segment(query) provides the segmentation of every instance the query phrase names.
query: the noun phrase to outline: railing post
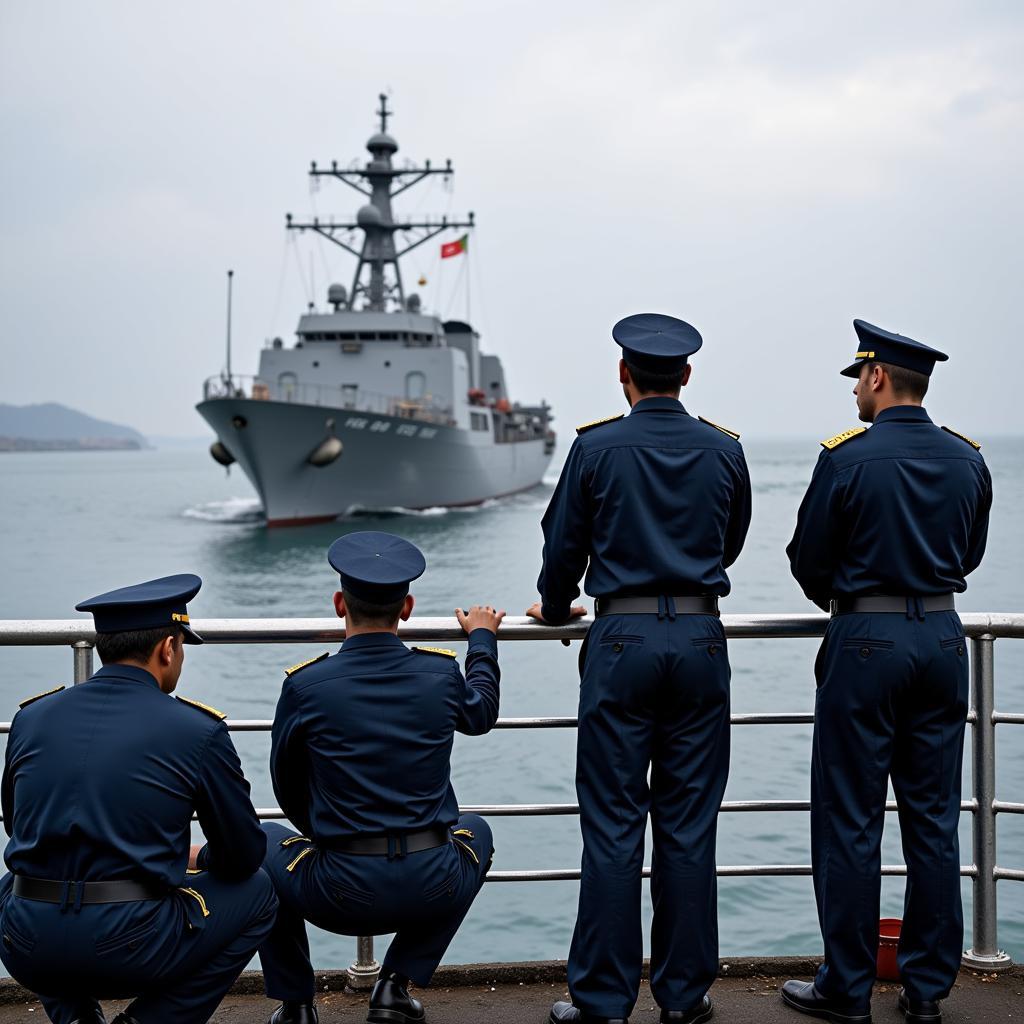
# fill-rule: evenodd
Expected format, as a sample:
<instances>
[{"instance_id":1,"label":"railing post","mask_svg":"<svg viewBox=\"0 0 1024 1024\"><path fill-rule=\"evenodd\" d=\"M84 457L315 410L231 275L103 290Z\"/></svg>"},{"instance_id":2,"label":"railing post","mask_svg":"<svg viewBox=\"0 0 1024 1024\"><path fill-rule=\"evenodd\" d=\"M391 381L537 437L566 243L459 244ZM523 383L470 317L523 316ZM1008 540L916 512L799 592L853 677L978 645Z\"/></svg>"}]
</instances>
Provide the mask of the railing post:
<instances>
[{"instance_id":1,"label":"railing post","mask_svg":"<svg viewBox=\"0 0 1024 1024\"><path fill-rule=\"evenodd\" d=\"M353 989L360 990L371 989L376 982L380 971L380 966L374 957L374 943L373 936L358 936L356 960L347 970L349 984Z\"/></svg>"},{"instance_id":2,"label":"railing post","mask_svg":"<svg viewBox=\"0 0 1024 1024\"><path fill-rule=\"evenodd\" d=\"M93 645L87 641L78 641L73 644L73 681L76 685L89 679L93 673Z\"/></svg>"},{"instance_id":3,"label":"railing post","mask_svg":"<svg viewBox=\"0 0 1024 1024\"><path fill-rule=\"evenodd\" d=\"M1012 967L1012 959L998 948L997 934L996 855L995 773L994 672L994 635L984 634L971 640L971 677L972 703L976 718L973 737L973 787L976 806L973 823L973 860L977 873L973 885L973 922L972 947L963 954L963 966L988 972L1002 971Z\"/></svg>"}]
</instances>

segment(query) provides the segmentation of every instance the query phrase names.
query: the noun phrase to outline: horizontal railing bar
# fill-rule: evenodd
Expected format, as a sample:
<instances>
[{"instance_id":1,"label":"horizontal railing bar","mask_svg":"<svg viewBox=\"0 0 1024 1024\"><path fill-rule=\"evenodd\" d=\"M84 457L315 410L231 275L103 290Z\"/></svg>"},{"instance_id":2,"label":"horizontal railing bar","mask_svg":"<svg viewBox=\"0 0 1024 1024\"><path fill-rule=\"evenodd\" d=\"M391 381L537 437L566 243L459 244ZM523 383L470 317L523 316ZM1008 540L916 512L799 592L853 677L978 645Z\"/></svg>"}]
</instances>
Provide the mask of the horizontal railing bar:
<instances>
[{"instance_id":1,"label":"horizontal railing bar","mask_svg":"<svg viewBox=\"0 0 1024 1024\"><path fill-rule=\"evenodd\" d=\"M810 865L771 864L767 865L719 865L715 873L720 877L797 876L809 876L813 873ZM565 881L580 880L581 874L580 869L540 869L536 870L491 870L486 877L486 882ZM908 873L905 865L882 865L880 874L890 876L904 876ZM1018 872L1007 869L997 869L1004 877L1016 880L1024 879L1024 872ZM963 877L976 877L977 871L973 865L961 865L959 874ZM643 878L651 878L651 867L643 867Z\"/></svg>"},{"instance_id":2,"label":"horizontal railing bar","mask_svg":"<svg viewBox=\"0 0 1024 1024\"><path fill-rule=\"evenodd\" d=\"M997 711L993 713L992 719L995 724L1005 724L1024 725L1024 713L1009 713Z\"/></svg>"},{"instance_id":3,"label":"horizontal railing bar","mask_svg":"<svg viewBox=\"0 0 1024 1024\"><path fill-rule=\"evenodd\" d=\"M994 877L998 880L1007 880L1024 882L1024 870L1003 868L997 866L994 871Z\"/></svg>"},{"instance_id":4,"label":"horizontal railing bar","mask_svg":"<svg viewBox=\"0 0 1024 1024\"><path fill-rule=\"evenodd\" d=\"M214 643L338 643L344 639L344 627L338 618L197 618L191 624L208 641ZM727 636L735 638L793 638L822 636L828 621L827 615L798 613L756 614L723 614L722 621ZM95 634L90 618L76 619L0 620L0 645L36 646L70 644L81 641L94 642ZM594 619L588 616L561 626L546 626L524 616L506 617L498 636L501 640L582 639ZM963 613L961 617L967 636L1024 637L1024 613ZM457 642L467 638L454 617L423 617L411 619L399 627L401 639Z\"/></svg>"},{"instance_id":5,"label":"horizontal railing bar","mask_svg":"<svg viewBox=\"0 0 1024 1024\"><path fill-rule=\"evenodd\" d=\"M995 812L1016 814L1024 814L1024 803L1018 802L1010 802L997 800L993 802L993 809Z\"/></svg>"}]
</instances>

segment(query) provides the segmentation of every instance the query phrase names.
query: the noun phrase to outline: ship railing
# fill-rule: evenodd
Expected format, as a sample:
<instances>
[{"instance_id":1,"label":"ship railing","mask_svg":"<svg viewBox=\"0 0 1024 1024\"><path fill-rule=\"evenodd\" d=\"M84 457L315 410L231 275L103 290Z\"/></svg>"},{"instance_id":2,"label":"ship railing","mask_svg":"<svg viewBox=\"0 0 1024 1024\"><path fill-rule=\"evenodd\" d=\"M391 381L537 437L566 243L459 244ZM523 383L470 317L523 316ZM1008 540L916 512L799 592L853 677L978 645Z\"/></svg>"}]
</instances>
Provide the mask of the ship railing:
<instances>
[{"instance_id":1,"label":"ship railing","mask_svg":"<svg viewBox=\"0 0 1024 1024\"><path fill-rule=\"evenodd\" d=\"M234 375L229 378L217 374L204 381L203 394L204 400L231 398L285 402L290 404L327 407L331 410L350 413L354 416L361 414L378 414L421 422L448 426L454 424L452 408L427 395L419 398L401 397L367 390L355 385L328 385L290 380L271 382L258 376Z\"/></svg>"},{"instance_id":2,"label":"ship railing","mask_svg":"<svg viewBox=\"0 0 1024 1024\"><path fill-rule=\"evenodd\" d=\"M973 730L971 795L961 803L961 811L972 815L972 861L960 867L960 874L973 880L973 946L963 954L963 965L988 972L1008 969L1013 961L998 945L997 882L1024 881L1024 867L1001 866L996 859L997 817L1004 814L1024 814L1024 804L996 798L996 726L1024 725L1024 715L995 709L995 642L1002 638L1024 638L1024 613L966 613L961 615L969 648L971 699L968 721ZM345 634L338 619L197 619L193 624L209 643L340 643ZM88 619L68 620L0 620L0 646L70 646L73 653L73 680L80 684L92 675L94 634ZM819 638L824 632L828 617L818 614L725 615L721 618L728 638ZM506 618L499 633L501 641L582 640L592 622L589 617L560 627L545 627L525 618ZM401 624L402 640L456 642L466 638L454 619L420 618ZM494 816L578 815L576 804L522 803L463 806L462 811ZM732 877L810 875L810 864L724 864L717 867L718 875ZM349 979L356 988L371 985L380 970L373 953L373 936L359 936L355 961L349 968ZM493 883L580 879L580 870L573 868L491 871L486 881ZM814 714L806 711L733 714L732 725L813 725ZM722 813L809 811L808 800L723 801ZM574 717L499 718L496 729L572 729L577 723ZM228 720L228 727L235 732L268 731L270 720ZM906 875L905 864L882 865L882 875ZM261 819L284 818L280 808L258 808ZM10 722L2 722L0 734L10 731ZM887 802L886 811L896 811L896 802Z\"/></svg>"}]
</instances>

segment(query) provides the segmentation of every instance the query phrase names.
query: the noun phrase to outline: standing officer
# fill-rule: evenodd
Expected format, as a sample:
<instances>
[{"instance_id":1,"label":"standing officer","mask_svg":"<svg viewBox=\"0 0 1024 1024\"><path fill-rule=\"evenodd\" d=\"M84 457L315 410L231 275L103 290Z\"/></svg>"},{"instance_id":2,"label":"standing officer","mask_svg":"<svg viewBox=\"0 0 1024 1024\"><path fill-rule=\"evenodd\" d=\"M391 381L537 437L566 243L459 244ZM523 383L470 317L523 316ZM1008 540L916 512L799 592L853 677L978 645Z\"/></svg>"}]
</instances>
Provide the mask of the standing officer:
<instances>
[{"instance_id":1,"label":"standing officer","mask_svg":"<svg viewBox=\"0 0 1024 1024\"><path fill-rule=\"evenodd\" d=\"M718 969L715 845L718 808L726 785L729 759L730 670L717 601L731 590L725 569L738 557L749 525L751 498L747 469L737 434L688 414L677 397L692 372L686 358L702 346L701 335L686 322L659 314L639 314L619 321L611 333L623 350L618 374L632 412L580 428L542 523L545 543L538 587L542 599L527 614L554 625L585 611L572 605L586 569L586 592L596 598L596 617L582 650L576 785L584 844L578 917L567 966L572 1003L555 1003L550 1022L621 1022L629 1016L638 995L642 958L640 896L646 822L649 810L653 825L651 986L664 1022L703 1022L713 1015L708 991Z\"/></svg>"},{"instance_id":2,"label":"standing officer","mask_svg":"<svg viewBox=\"0 0 1024 1024\"><path fill-rule=\"evenodd\" d=\"M854 389L860 419L873 427L852 429L826 440L799 512L795 534L787 550L793 574L810 600L833 613L814 667L818 686L812 760L811 842L815 889L825 957L813 983L786 982L781 996L793 1008L834 1021L870 1021L870 997L876 969L880 883L880 850L888 776L897 799L908 878L898 960L904 988L898 1003L909 1022L939 1022L939 1001L947 996L958 972L963 933L957 828L960 814L962 748L968 705L967 645L952 595L966 590L965 576L978 567L985 549L992 483L977 443L945 427L934 425L922 405L934 364L948 356L915 341L855 319L860 350L842 374L858 380Z\"/></svg>"},{"instance_id":3,"label":"standing officer","mask_svg":"<svg viewBox=\"0 0 1024 1024\"><path fill-rule=\"evenodd\" d=\"M87 683L65 690L63 686L23 702L12 724L2 782L3 822L11 838L4 855L11 873L0 880L0 955L14 979L39 994L50 1020L58 1024L99 1024L105 1020L97 998L138 997L115 1020L121 1024L173 1024L207 1021L272 926L277 903L269 878L260 870L266 844L222 713L185 697L171 698L181 672L185 645L203 642L189 625L186 603L201 589L199 576L176 575L117 590L80 603L76 609L94 614L97 650L103 666ZM207 838L195 871L187 871L193 811Z\"/></svg>"},{"instance_id":4,"label":"standing officer","mask_svg":"<svg viewBox=\"0 0 1024 1024\"><path fill-rule=\"evenodd\" d=\"M342 591L334 594L335 613L346 620L346 639L336 655L323 655L288 669L272 730L271 775L280 806L302 834L273 823L264 826L268 839L266 867L282 900L277 925L260 950L267 994L284 1002L272 1015L271 1024L315 1024L314 985L305 922L342 935L396 933L370 999L368 1022L415 1024L425 1019L421 1003L408 994L408 982L426 986L483 884L493 853L490 827L477 815L460 816L449 773L454 732L481 736L492 728L498 716L499 686L496 633L504 614L489 607L456 613L469 638L465 678L451 650L406 647L397 637L398 623L409 619L414 603L408 585L426 570L420 550L399 537L379 532L359 532L340 538L329 548L328 561L340 575Z\"/></svg>"}]
</instances>

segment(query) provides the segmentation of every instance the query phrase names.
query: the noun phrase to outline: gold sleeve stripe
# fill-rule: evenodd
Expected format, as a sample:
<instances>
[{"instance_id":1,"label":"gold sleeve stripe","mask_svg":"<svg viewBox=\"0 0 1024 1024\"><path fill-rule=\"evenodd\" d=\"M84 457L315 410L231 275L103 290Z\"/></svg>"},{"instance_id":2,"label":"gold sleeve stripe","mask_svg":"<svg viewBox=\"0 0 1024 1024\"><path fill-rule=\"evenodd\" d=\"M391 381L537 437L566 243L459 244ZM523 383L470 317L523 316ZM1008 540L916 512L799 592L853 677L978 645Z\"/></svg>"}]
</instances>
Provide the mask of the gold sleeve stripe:
<instances>
[{"instance_id":1,"label":"gold sleeve stripe","mask_svg":"<svg viewBox=\"0 0 1024 1024\"><path fill-rule=\"evenodd\" d=\"M831 451L853 438L859 436L868 430L864 427L859 427L850 429L820 442L823 447Z\"/></svg>"}]
</instances>

